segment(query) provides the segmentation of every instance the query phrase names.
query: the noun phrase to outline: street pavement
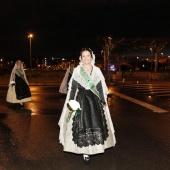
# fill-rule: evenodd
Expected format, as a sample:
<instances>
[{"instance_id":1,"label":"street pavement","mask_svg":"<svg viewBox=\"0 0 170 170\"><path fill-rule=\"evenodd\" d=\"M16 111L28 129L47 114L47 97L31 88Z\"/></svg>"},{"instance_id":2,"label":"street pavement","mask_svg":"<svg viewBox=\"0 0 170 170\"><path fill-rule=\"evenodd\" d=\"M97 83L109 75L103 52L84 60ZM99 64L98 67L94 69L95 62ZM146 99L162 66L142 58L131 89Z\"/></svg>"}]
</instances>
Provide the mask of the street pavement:
<instances>
[{"instance_id":1,"label":"street pavement","mask_svg":"<svg viewBox=\"0 0 170 170\"><path fill-rule=\"evenodd\" d=\"M149 83L134 84L136 82L128 82L124 83L118 82L113 82L109 89L112 93L108 98L108 102L114 126L117 143L115 147L106 150L104 154L95 155L91 157L91 164L87 165L83 163L82 155L78 155L64 152L62 146L58 141L59 131L58 122L66 96L63 94L58 93L59 88L55 85L51 86L30 86L32 95L32 101L24 104L24 108L21 108L16 105L10 104L5 101L7 89L7 86L0 86L0 170L50 170L74 170L80 169L84 170L88 169L99 170L170 170L170 118L169 97L165 96L160 96L156 93L158 89L162 89L162 94L168 94L169 87L165 86L165 84L155 84L151 89ZM114 92L120 93L169 111L164 113L154 112L147 108L114 94Z\"/></svg>"},{"instance_id":2,"label":"street pavement","mask_svg":"<svg viewBox=\"0 0 170 170\"><path fill-rule=\"evenodd\" d=\"M135 91L135 92L140 94L141 93L151 97L158 97L166 100L170 100L170 86L166 84L125 84L121 85L122 90L123 89Z\"/></svg>"}]
</instances>

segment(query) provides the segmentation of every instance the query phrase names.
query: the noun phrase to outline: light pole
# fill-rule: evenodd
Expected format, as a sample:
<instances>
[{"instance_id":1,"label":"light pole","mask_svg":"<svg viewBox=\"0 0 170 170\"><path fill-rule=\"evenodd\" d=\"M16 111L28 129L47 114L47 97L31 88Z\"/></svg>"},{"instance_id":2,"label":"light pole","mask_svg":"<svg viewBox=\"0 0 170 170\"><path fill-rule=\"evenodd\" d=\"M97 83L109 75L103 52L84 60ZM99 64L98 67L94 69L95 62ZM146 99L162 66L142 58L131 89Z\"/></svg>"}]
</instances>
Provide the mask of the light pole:
<instances>
[{"instance_id":1,"label":"light pole","mask_svg":"<svg viewBox=\"0 0 170 170\"><path fill-rule=\"evenodd\" d=\"M32 53L31 48L31 39L33 38L33 34L29 34L28 37L30 40L30 67L32 70L32 54L31 51Z\"/></svg>"},{"instance_id":2,"label":"light pole","mask_svg":"<svg viewBox=\"0 0 170 170\"><path fill-rule=\"evenodd\" d=\"M151 71L152 69L152 50L154 49L150 48L151 54Z\"/></svg>"},{"instance_id":3,"label":"light pole","mask_svg":"<svg viewBox=\"0 0 170 170\"><path fill-rule=\"evenodd\" d=\"M107 65L108 72L108 76L109 86L110 84L110 59L111 49L112 41L111 43L112 39L111 37L108 37L108 51L107 58L108 56L107 61L108 67Z\"/></svg>"}]
</instances>

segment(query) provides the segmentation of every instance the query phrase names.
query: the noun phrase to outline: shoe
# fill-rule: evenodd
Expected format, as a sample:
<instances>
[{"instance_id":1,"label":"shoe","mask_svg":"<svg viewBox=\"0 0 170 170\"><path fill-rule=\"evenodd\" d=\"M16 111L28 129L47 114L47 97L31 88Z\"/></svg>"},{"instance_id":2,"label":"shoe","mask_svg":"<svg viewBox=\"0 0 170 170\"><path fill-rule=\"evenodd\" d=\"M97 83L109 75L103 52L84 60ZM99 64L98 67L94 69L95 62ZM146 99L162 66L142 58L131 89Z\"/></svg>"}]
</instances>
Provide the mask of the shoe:
<instances>
[{"instance_id":1,"label":"shoe","mask_svg":"<svg viewBox=\"0 0 170 170\"><path fill-rule=\"evenodd\" d=\"M23 108L25 106L22 104L20 104L20 107Z\"/></svg>"},{"instance_id":2,"label":"shoe","mask_svg":"<svg viewBox=\"0 0 170 170\"><path fill-rule=\"evenodd\" d=\"M90 164L90 157L87 155L83 155L85 165L86 164Z\"/></svg>"},{"instance_id":3,"label":"shoe","mask_svg":"<svg viewBox=\"0 0 170 170\"><path fill-rule=\"evenodd\" d=\"M24 105L19 103L16 108L19 109L23 109L24 107Z\"/></svg>"}]
</instances>

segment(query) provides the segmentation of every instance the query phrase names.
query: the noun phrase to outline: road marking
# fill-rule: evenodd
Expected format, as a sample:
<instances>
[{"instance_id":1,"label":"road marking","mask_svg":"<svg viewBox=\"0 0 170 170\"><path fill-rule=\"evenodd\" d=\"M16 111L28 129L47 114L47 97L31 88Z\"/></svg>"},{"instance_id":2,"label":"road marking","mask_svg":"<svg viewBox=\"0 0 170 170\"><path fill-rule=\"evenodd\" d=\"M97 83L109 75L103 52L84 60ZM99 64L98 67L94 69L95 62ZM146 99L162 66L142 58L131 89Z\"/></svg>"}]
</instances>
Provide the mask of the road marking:
<instances>
[{"instance_id":1,"label":"road marking","mask_svg":"<svg viewBox=\"0 0 170 170\"><path fill-rule=\"evenodd\" d=\"M150 93L143 93L146 94L150 94L152 92L152 94L160 94L164 93L169 94L170 92L170 91L151 91Z\"/></svg>"},{"instance_id":2,"label":"road marking","mask_svg":"<svg viewBox=\"0 0 170 170\"><path fill-rule=\"evenodd\" d=\"M153 111L153 112L162 113L170 112L168 111L163 109L147 103L136 99L120 93L114 91L113 94L115 94L115 95L130 101L137 104L142 106Z\"/></svg>"},{"instance_id":3,"label":"road marking","mask_svg":"<svg viewBox=\"0 0 170 170\"><path fill-rule=\"evenodd\" d=\"M166 90L170 89L169 87L165 88L166 87L135 87L133 86L129 87L131 86L126 87L122 86L123 88L130 89L134 88L135 89L149 89L162 90L162 89Z\"/></svg>"},{"instance_id":4,"label":"road marking","mask_svg":"<svg viewBox=\"0 0 170 170\"><path fill-rule=\"evenodd\" d=\"M138 87L142 86L143 88L143 86L148 87L169 87L169 85L164 84L160 85L156 84L123 84L120 86L134 86Z\"/></svg>"},{"instance_id":5,"label":"road marking","mask_svg":"<svg viewBox=\"0 0 170 170\"><path fill-rule=\"evenodd\" d=\"M159 94L161 95L156 95L159 96L170 96L170 94Z\"/></svg>"}]
</instances>

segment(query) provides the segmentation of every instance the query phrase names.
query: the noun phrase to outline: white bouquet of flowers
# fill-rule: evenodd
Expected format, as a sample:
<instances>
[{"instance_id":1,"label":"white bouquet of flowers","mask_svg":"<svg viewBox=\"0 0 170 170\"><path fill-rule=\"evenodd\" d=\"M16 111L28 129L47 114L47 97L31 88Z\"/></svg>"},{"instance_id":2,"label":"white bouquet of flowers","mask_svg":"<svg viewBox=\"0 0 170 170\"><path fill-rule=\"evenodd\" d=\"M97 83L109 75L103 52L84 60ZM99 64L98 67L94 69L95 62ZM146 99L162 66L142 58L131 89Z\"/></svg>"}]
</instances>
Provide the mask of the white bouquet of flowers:
<instances>
[{"instance_id":1,"label":"white bouquet of flowers","mask_svg":"<svg viewBox=\"0 0 170 170\"><path fill-rule=\"evenodd\" d=\"M81 110L79 102L78 102L75 100L71 100L67 103L67 107L70 111L66 120L68 123L70 119L73 112L77 112L76 113L78 116L81 112Z\"/></svg>"},{"instance_id":2,"label":"white bouquet of flowers","mask_svg":"<svg viewBox=\"0 0 170 170\"><path fill-rule=\"evenodd\" d=\"M12 86L15 85L15 81L11 80L13 81L10 81L10 85Z\"/></svg>"}]
</instances>

